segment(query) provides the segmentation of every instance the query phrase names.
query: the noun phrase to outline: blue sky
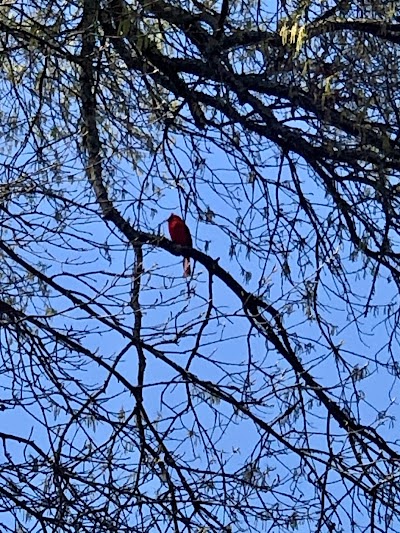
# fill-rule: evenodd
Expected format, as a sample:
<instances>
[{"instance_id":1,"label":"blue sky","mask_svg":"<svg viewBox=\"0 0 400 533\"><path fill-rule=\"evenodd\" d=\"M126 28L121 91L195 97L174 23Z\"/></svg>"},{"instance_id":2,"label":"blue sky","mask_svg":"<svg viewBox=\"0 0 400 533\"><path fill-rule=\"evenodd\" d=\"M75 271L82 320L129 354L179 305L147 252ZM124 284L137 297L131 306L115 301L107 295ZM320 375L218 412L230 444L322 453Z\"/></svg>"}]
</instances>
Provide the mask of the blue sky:
<instances>
[{"instance_id":1,"label":"blue sky","mask_svg":"<svg viewBox=\"0 0 400 533\"><path fill-rule=\"evenodd\" d=\"M359 406L361 423L368 425L380 414L383 425L378 430L388 441L398 439L397 428L381 415L395 416L399 391L395 377L386 373L379 363L388 361L383 305L397 302L394 286L383 277L377 280L371 313L364 318L361 310L371 286L371 274L358 257L351 261L352 247L336 240L329 261L317 267L313 257L306 266L304 257L289 240L293 219L312 253L316 247L312 229L291 199L292 177L286 166L279 170L280 157L266 141L253 139L251 145L242 133L236 130L237 140L251 150L260 176L252 176L242 161L214 147L225 139L216 133L198 147L205 162L196 164L195 145L175 134L165 153L153 154L144 137L129 143L146 124L149 114L132 112L125 122L133 134L127 137L101 117L103 139L114 147L106 152L103 165L109 192L124 215L139 229L167 234L166 219L171 212L183 215L189 198L187 222L192 231L195 247L206 251L249 290L261 294L283 313L284 324L298 345L298 355L316 379L335 399L357 412L356 395L365 395ZM202 326L210 298L207 271L198 263L188 284L182 277L181 260L155 247L145 245L142 287L143 339L167 355L170 365L147 352L144 397L147 413L165 439L166 446L182 466L200 469L207 463L218 474L222 467L236 478L255 475L274 490L264 490L260 500L238 487L228 493L234 503L265 504L275 521L290 530L297 522L298 530L309 531L312 507L317 501L314 477L292 480L304 465L294 452L287 452L275 439L224 402L199 387L190 386L192 406L188 403L187 387L172 365L185 367ZM4 181L12 183L14 193L8 206L13 219L3 212L3 241L30 264L42 269L65 289L71 290L109 321L116 319L130 332L134 324L130 298L133 252L120 234L101 220L75 145L78 131L74 104L69 109L71 138L63 139L65 123L58 132L52 128L50 107L41 109L49 121L44 128L45 136L56 144L58 161L46 143L43 161L28 162L36 146L28 146L18 159L3 155ZM217 278L213 280L213 311L189 370L202 381L215 383L238 400L252 401L250 410L270 424L294 446L305 447L301 410L287 421L275 422L286 409L297 402L306 412L309 447L326 453L327 415L312 393L300 387L287 364L250 325L237 299ZM3 330L3 371L0 383L0 397L9 408L0 413L4 431L32 440L53 455L52 443L60 443L63 427L73 417L60 393L50 383L52 369L72 398L70 407L77 412L89 394L99 392L109 373L92 358L72 352L41 336L48 352L33 351L25 339L14 352L12 364L7 358L6 341ZM115 438L113 450L118 460L115 483L134 483L138 460L136 424L133 415L136 401L121 381L113 377L100 397L103 403L97 407L100 419L96 424L86 409L79 427L73 422L64 436L65 465L84 475L92 462L106 458L109 436ZM97 357L111 365L127 345L127 340L75 307L64 296L41 294L40 283L32 287L32 279L10 259L3 258L3 295L26 293L27 312L42 319L56 312L51 324L78 340ZM300 302L307 287L311 289L318 273L323 284L318 293L322 316L337 328L335 332L325 325L346 361L338 363L321 335L313 313ZM300 162L296 165L305 194L315 206L327 232L331 207L319 183ZM340 261L347 269L352 302L358 314L352 316L343 302L343 288L328 268ZM118 362L117 371L132 384L136 382L138 359L136 349L130 348ZM342 431L330 420L332 453L344 453ZM75 203L42 198L46 188L57 183L57 190ZM345 497L346 488L331 471L332 497ZM9 444L15 460L30 463L29 452L23 454L23 444ZM142 485L148 493L162 491L159 478L149 476ZM340 513L344 531L349 530L349 503L345 502ZM345 395L339 396L338 378L350 380ZM45 488L45 472L37 472L32 482ZM275 234L277 200L287 219L279 219ZM161 461L165 456L148 434L149 440ZM219 509L218 516L227 523L232 519ZM118 432L115 421L130 423ZM247 531L240 519L232 527ZM84 445L89 455L85 461L80 458ZM8 462L3 449L0 454L2 464ZM21 381L11 380L16 368ZM257 462L257 472L249 472L253 462ZM318 475L324 469L314 461ZM49 397L40 387L52 389ZM280 180L280 193L276 193L276 181ZM42 423L52 426L50 434ZM285 258L285 246L292 248ZM357 382L363 368L365 377ZM96 472L98 479L108 474Z\"/></svg>"},{"instance_id":2,"label":"blue sky","mask_svg":"<svg viewBox=\"0 0 400 533\"><path fill-rule=\"evenodd\" d=\"M215 304L221 314L213 312L200 353L193 359L190 370L201 379L225 385L227 391L236 386L236 398L243 392L243 373L250 359L252 364L251 378L253 395L263 403L256 409L266 421L273 421L291 401L290 384L294 383L292 372L283 360L253 332L248 350L249 325L240 308L240 304L218 280L214 280L213 291ZM70 236L67 251L45 242L30 243L34 256L28 248L19 247L18 252L33 264L39 259L48 265L47 273L63 286L78 292L83 298L95 298L91 306L103 315L100 305L113 297L111 313L129 327L133 319L129 306L132 253L118 235L111 235L92 213L92 222L82 225L79 218L71 218L66 231ZM147 342L154 344L174 361L184 367L194 343L194 337L182 338L177 345L173 340L189 323L194 333L198 332L207 305L208 295L207 275L202 265L196 264L194 277L189 283L191 294L187 294L188 285L181 275L181 260L149 246L145 250L145 270L141 300L143 311L143 335ZM195 410L204 428L204 435L195 426L192 412L182 417L168 441L169 450L200 468L209 453L206 435L217 445L220 453L212 460L224 462L226 470L233 473L243 466L261 437L264 449L267 441L275 452L261 460L258 467L270 484L280 479L283 488L289 487L290 475L300 465L293 453L281 457L273 438L257 431L252 423L234 414L232 408L206 394L192 390L195 402L201 399ZM365 394L370 406L363 402L361 419L366 425L398 395L398 385L393 386L393 377L386 377L372 360L386 339L380 317L359 317L359 324L365 332L360 340L342 302L331 294L321 294L321 304L330 304L329 318L338 327L334 341L344 349L348 364L364 367L367 357L372 359L368 366L369 376L356 386ZM305 318L303 309L296 303L304 286L297 278L296 253L288 259L295 287L284 278L278 262L271 257L266 268L267 297L277 308L285 309L284 322L290 332L295 332L301 342L313 344L314 351L301 353L302 361L313 367L313 359L325 355L325 359L312 369L312 374L322 385L335 386L337 379L336 365L328 349L322 345L315 323ZM196 220L196 216L187 216L187 223L194 229L194 246L202 249L205 241L209 241L209 255L220 258L220 264L239 279L243 278L242 269L253 273L246 289L256 290L263 260L247 258L243 251L236 262L229 257L230 240L224 230L234 228L233 210L226 208L216 193L207 196L207 203L216 214L215 221L224 227ZM170 416L187 401L185 385L176 381L176 373L166 364L147 354L144 400L149 414L154 419ZM0 413L4 426L17 435L32 439L44 448L49 447L46 432L32 417L43 417L43 412L32 403L27 414L21 407ZM102 358L112 361L126 344L120 335L96 326L96 331L82 336L82 343ZM57 327L83 330L95 324L82 311L68 310L72 306L64 297L49 300L50 307L62 314L52 320ZM114 378L108 387L106 409L114 413L114 418L130 416L135 405L133 398ZM70 368L69 373L87 385L99 386L108 374L94 362L86 361L82 371ZM177 190L166 186L160 201L161 205L153 224L156 229L170 211L179 212ZM314 400L309 416L315 431L311 446L325 450L325 430L324 419L318 419L323 413ZM75 444L91 439L99 445L110 437L110 428L104 423L93 424L89 417L86 424L88 435L74 436ZM137 377L137 353L132 347L118 365L119 372L134 384ZM213 168L221 181L239 182L237 175L223 170L228 164L219 153L208 158L208 165ZM374 302L383 304L392 299L386 280L378 280ZM136 461L135 439L124 434L125 460ZM370 283L353 274L352 289L365 297ZM46 415L51 424L57 425L68 419L67 415L46 407ZM322 266L321 277L329 288L333 287L327 266ZM95 247L105 241L111 261L97 251ZM279 507L291 514L291 502L282 496ZM396 439L396 429L382 427L382 435ZM345 246L336 251L345 262L350 250ZM163 432L172 422L159 420L157 427ZM311 284L316 276L311 264L307 278ZM22 458L20 445L13 445L13 453ZM306 499L312 498L312 486L305 486ZM278 503L271 495L265 494L269 506ZM42 219L46 218L51 208L42 206ZM79 390L71 382L66 388L73 394ZM309 194L316 198L319 193L311 185ZM290 436L289 427L281 426L282 432ZM35 221L37 213L24 217ZM71 367L66 353L65 368ZM355 262L349 266L357 270L360 266ZM79 181L73 187L78 190L83 182ZM83 229L86 242L79 240ZM12 385L3 378L3 387ZM243 209L246 212L246 200L242 199ZM337 452L342 448L338 438ZM271 180L274 170L268 169ZM397 409L394 401L391 413ZM71 426L71 438L76 429ZM241 191L237 198L245 198ZM41 377L45 385L48 378ZM161 229L166 234L166 224Z\"/></svg>"}]
</instances>

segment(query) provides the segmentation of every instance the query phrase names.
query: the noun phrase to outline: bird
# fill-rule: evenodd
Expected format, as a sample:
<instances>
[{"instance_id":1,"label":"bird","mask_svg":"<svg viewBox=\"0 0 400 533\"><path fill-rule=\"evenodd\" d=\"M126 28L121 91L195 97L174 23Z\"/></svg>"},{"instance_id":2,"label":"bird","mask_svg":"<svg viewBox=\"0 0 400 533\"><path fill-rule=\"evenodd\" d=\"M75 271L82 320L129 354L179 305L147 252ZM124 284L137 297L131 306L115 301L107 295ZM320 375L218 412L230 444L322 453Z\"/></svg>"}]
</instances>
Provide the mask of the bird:
<instances>
[{"instance_id":1,"label":"bird","mask_svg":"<svg viewBox=\"0 0 400 533\"><path fill-rule=\"evenodd\" d=\"M184 246L192 247L192 239L190 231L188 227L181 217L173 213L168 217L168 227L171 239L175 243ZM183 263L184 267L183 272L184 277L187 277L191 275L190 258L185 256Z\"/></svg>"}]
</instances>

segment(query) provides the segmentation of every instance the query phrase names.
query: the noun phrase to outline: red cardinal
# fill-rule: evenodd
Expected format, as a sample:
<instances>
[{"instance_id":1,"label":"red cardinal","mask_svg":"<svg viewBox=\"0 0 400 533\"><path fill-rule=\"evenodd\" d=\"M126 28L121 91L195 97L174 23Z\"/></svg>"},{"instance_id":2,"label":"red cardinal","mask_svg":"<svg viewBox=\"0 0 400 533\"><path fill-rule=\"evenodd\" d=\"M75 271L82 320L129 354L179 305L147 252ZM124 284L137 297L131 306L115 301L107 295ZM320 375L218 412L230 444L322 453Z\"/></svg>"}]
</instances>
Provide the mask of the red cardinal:
<instances>
[{"instance_id":1,"label":"red cardinal","mask_svg":"<svg viewBox=\"0 0 400 533\"><path fill-rule=\"evenodd\" d=\"M171 214L168 220L168 226L171 239L173 242L180 245L192 247L192 239L190 231L188 227L182 219L177 215ZM187 277L191 274L190 259L189 257L184 257L184 277Z\"/></svg>"}]
</instances>

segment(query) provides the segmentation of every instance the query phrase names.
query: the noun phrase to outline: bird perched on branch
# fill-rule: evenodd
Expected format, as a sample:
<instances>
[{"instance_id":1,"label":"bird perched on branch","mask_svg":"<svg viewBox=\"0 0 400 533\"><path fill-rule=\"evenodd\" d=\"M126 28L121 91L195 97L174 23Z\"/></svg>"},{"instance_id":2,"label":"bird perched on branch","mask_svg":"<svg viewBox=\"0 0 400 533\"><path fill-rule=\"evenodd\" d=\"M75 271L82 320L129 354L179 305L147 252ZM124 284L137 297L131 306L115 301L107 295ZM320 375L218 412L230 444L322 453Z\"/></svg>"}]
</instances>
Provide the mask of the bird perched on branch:
<instances>
[{"instance_id":1,"label":"bird perched on branch","mask_svg":"<svg viewBox=\"0 0 400 533\"><path fill-rule=\"evenodd\" d=\"M168 220L168 226L171 239L174 243L184 246L192 247L192 239L190 231L188 227L183 220L179 216L175 214L171 214ZM188 277L191 274L190 259L189 257L185 257L183 262L184 268L183 273L184 277Z\"/></svg>"}]
</instances>

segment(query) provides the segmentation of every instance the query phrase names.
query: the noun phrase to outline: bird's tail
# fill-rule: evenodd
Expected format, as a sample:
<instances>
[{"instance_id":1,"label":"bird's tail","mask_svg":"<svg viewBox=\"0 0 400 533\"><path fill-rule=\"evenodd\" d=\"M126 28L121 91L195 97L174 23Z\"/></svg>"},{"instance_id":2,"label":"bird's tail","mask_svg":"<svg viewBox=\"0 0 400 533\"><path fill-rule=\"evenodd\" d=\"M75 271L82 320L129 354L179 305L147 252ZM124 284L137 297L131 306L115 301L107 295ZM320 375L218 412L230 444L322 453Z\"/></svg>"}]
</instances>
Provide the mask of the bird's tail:
<instances>
[{"instance_id":1,"label":"bird's tail","mask_svg":"<svg viewBox=\"0 0 400 533\"><path fill-rule=\"evenodd\" d=\"M186 277L190 276L191 273L190 258L184 258L184 277Z\"/></svg>"}]
</instances>

